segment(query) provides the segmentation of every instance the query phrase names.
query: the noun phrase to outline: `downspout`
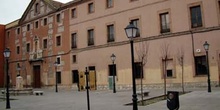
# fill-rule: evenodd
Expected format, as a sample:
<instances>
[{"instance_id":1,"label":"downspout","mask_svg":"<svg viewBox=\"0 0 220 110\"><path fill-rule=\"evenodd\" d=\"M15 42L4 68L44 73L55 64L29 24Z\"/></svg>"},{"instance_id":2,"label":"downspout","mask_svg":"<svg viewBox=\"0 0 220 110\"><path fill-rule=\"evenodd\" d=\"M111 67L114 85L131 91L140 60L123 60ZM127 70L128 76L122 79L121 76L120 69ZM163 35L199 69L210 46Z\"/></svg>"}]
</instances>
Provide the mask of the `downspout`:
<instances>
[{"instance_id":1,"label":"downspout","mask_svg":"<svg viewBox=\"0 0 220 110\"><path fill-rule=\"evenodd\" d=\"M193 62L192 66L193 64L192 68L193 66L194 68L192 71L194 74L195 72L195 67L196 69L195 64L195 58L194 47L195 49L194 44L194 38L193 33L194 32L190 31L191 37L192 41L191 39L192 43L192 48ZM195 74L192 75L195 76Z\"/></svg>"},{"instance_id":2,"label":"downspout","mask_svg":"<svg viewBox=\"0 0 220 110\"><path fill-rule=\"evenodd\" d=\"M192 30L191 32L190 30L191 36L192 41L191 39L192 43L192 47L193 59L195 57L194 48L194 38Z\"/></svg>"}]
</instances>

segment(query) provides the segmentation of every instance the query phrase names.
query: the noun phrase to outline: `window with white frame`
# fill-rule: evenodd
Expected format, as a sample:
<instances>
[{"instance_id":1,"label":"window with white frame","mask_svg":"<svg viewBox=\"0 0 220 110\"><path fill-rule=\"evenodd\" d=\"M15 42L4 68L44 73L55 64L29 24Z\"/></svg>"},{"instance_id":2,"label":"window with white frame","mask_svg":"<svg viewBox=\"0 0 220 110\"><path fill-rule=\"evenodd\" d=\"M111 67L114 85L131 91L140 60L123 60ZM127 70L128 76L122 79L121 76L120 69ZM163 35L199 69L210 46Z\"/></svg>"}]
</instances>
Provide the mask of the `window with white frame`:
<instances>
[{"instance_id":1,"label":"window with white frame","mask_svg":"<svg viewBox=\"0 0 220 110\"><path fill-rule=\"evenodd\" d=\"M61 57L59 55L57 58L56 56L56 61L59 66L61 63Z\"/></svg>"}]
</instances>

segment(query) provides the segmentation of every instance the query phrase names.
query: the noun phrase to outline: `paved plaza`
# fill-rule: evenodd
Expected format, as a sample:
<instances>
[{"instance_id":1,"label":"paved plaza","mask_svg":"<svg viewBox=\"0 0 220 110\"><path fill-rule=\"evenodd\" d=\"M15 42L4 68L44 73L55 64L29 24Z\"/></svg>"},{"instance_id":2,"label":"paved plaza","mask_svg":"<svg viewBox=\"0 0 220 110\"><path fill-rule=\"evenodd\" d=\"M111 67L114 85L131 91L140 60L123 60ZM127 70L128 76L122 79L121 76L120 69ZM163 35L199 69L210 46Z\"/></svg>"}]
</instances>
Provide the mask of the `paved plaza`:
<instances>
[{"instance_id":1,"label":"paved plaza","mask_svg":"<svg viewBox=\"0 0 220 110\"><path fill-rule=\"evenodd\" d=\"M11 106L11 110L88 110L87 107L87 98L86 91L81 92L70 90L61 90L60 89L58 93L55 93L53 89L39 89L44 91L44 95L42 96L29 95L15 96L13 96L9 97L16 100L10 100ZM219 110L220 108L220 88L218 87L214 87L213 86L211 94L207 92L206 88L194 89L185 89L188 91L192 91L192 92L182 95L179 97L180 101L180 110ZM132 102L132 90L125 90L117 91L117 93L111 93L113 92L109 90L107 91L90 91L90 110L132 110L132 106L127 106L123 105ZM166 106L166 100L145 106L138 106L138 110L168 110ZM150 89L150 91L149 96L144 98L149 98L161 95L163 94L163 89ZM1 99L0 98L0 110L5 110L5 108L6 102ZM168 89L171 90L175 90L179 91L179 89ZM138 97L139 101L142 98ZM1 98L4 96L0 96Z\"/></svg>"}]
</instances>

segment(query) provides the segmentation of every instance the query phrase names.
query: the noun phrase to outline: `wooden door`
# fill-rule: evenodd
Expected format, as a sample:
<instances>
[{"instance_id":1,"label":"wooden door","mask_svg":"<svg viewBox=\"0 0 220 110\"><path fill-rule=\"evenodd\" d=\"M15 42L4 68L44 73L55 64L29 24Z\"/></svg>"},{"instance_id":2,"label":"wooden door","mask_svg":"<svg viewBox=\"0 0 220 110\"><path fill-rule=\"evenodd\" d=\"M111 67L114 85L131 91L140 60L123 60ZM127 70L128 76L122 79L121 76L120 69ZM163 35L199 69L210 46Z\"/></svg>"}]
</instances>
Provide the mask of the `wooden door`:
<instances>
[{"instance_id":1,"label":"wooden door","mask_svg":"<svg viewBox=\"0 0 220 110\"><path fill-rule=\"evenodd\" d=\"M79 89L80 91L85 90L85 73L84 72L80 72L79 75Z\"/></svg>"},{"instance_id":2,"label":"wooden door","mask_svg":"<svg viewBox=\"0 0 220 110\"><path fill-rule=\"evenodd\" d=\"M36 88L41 88L41 79L40 66L34 66L33 69L33 80L34 78L33 87Z\"/></svg>"},{"instance_id":3,"label":"wooden door","mask_svg":"<svg viewBox=\"0 0 220 110\"><path fill-rule=\"evenodd\" d=\"M89 74L89 82L90 90L96 90L96 76L95 71L90 71Z\"/></svg>"}]
</instances>

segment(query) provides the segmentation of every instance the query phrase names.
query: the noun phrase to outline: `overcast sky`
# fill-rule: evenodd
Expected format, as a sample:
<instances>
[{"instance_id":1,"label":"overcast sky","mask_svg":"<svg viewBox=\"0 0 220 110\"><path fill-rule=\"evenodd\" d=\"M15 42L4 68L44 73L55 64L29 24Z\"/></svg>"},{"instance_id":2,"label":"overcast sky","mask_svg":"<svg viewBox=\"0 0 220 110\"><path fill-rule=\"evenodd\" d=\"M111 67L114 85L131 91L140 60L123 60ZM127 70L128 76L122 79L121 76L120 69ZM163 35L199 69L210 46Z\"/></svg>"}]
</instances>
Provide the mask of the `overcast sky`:
<instances>
[{"instance_id":1,"label":"overcast sky","mask_svg":"<svg viewBox=\"0 0 220 110\"><path fill-rule=\"evenodd\" d=\"M6 24L18 19L20 19L30 2L32 0L0 0L0 24ZM55 0L58 1L65 3L69 1L72 1L70 0Z\"/></svg>"}]
</instances>

